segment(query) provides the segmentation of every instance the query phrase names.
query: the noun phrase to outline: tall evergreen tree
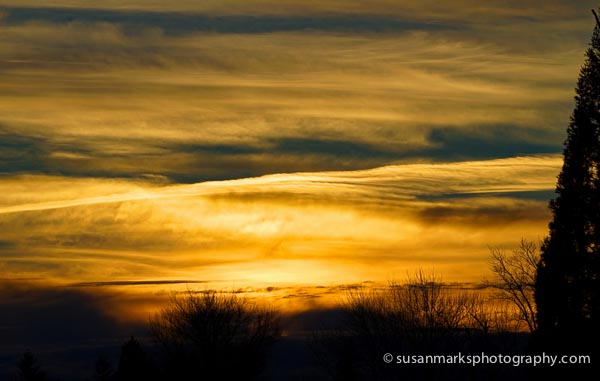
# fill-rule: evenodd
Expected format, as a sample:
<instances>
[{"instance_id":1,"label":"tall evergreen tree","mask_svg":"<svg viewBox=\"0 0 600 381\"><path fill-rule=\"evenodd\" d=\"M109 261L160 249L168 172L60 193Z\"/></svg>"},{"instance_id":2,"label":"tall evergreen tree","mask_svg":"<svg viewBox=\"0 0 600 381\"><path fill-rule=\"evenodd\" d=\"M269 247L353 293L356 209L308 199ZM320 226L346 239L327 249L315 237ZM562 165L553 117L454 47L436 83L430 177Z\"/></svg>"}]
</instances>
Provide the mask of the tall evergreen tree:
<instances>
[{"instance_id":1,"label":"tall evergreen tree","mask_svg":"<svg viewBox=\"0 0 600 381\"><path fill-rule=\"evenodd\" d=\"M535 297L538 311L539 336L548 344L553 342L562 349L574 348L589 352L594 345L590 337L599 331L599 304L598 295L600 291L600 181L599 176L600 148L600 22L595 11L596 23L589 48L586 53L586 59L581 69L576 89L575 106L567 132L564 153L564 162L556 187L557 197L549 203L554 218L549 225L550 232L544 243L536 281Z\"/></svg>"},{"instance_id":2,"label":"tall evergreen tree","mask_svg":"<svg viewBox=\"0 0 600 381\"><path fill-rule=\"evenodd\" d=\"M23 355L17 364L18 368L18 373L17 380L22 381L43 381L48 380L46 373L43 371L41 369L37 359L29 349Z\"/></svg>"},{"instance_id":3,"label":"tall evergreen tree","mask_svg":"<svg viewBox=\"0 0 600 381\"><path fill-rule=\"evenodd\" d=\"M119 381L135 381L140 380L149 381L156 380L158 376L156 369L151 359L146 353L139 342L132 336L121 348L121 353L116 374L116 379Z\"/></svg>"},{"instance_id":4,"label":"tall evergreen tree","mask_svg":"<svg viewBox=\"0 0 600 381\"><path fill-rule=\"evenodd\" d=\"M100 355L95 363L95 367L93 376L92 381L111 381L113 378L113 370L108 359L104 355Z\"/></svg>"}]
</instances>

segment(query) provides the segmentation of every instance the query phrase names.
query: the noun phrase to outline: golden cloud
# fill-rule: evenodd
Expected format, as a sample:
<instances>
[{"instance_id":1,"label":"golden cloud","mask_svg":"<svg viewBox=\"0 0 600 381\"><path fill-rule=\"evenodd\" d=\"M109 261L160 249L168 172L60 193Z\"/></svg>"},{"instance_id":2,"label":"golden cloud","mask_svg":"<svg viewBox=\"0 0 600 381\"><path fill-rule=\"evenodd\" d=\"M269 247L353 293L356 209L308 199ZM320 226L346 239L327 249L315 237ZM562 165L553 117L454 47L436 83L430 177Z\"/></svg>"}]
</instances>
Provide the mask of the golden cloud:
<instances>
[{"instance_id":1,"label":"golden cloud","mask_svg":"<svg viewBox=\"0 0 600 381\"><path fill-rule=\"evenodd\" d=\"M443 161L473 157L470 146L458 144L462 135L500 144L474 157L510 156L525 153L556 152L571 108L572 85L581 59L573 43L550 50L513 51L473 39L466 33L429 31L375 34L308 32L249 34L223 34L201 33L170 35L149 27L132 34L115 24L74 22L62 24L39 22L0 26L3 60L0 64L5 79L0 83L0 132L11 147L29 145L35 154L6 154L12 161L3 172L64 173L77 176L137 176L152 174L190 181L250 176L269 173L342 169L359 169L418 160ZM445 130L458 137L449 142Z\"/></svg>"},{"instance_id":2,"label":"golden cloud","mask_svg":"<svg viewBox=\"0 0 600 381\"><path fill-rule=\"evenodd\" d=\"M19 186L18 196L5 199L0 211L0 222L4 243L0 270L24 277L45 277L64 282L72 282L151 278L156 280L169 278L207 280L221 284L234 283L265 287L302 281L311 285L330 278L341 282L387 279L392 273L430 264L444 270L452 269L452 276L475 280L485 271L480 265L487 260L487 245L511 244L523 237L537 239L545 234L547 216L546 201L529 195L552 190L561 161L558 155L460 163L392 166L363 171L285 174L246 179L183 185L174 185L125 180L79 179L43 176L20 176L0 181L0 193L7 194Z\"/></svg>"}]
</instances>

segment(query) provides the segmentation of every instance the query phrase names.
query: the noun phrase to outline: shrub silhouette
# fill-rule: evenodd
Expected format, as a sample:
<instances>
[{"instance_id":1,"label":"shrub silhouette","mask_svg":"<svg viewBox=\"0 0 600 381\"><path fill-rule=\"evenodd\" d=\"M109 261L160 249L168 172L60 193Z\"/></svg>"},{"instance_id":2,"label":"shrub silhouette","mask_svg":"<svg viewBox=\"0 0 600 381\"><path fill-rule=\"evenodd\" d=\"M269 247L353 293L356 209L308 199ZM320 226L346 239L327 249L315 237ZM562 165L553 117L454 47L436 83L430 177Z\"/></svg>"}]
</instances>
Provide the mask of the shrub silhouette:
<instances>
[{"instance_id":1,"label":"shrub silhouette","mask_svg":"<svg viewBox=\"0 0 600 381\"><path fill-rule=\"evenodd\" d=\"M170 304L150 321L152 334L160 344L166 356L166 371L170 378L177 379L193 378L198 379L252 379L257 377L263 369L266 351L271 343L280 336L279 317L273 310L257 306L246 299L235 294L211 291L196 293L189 291L185 297L173 296Z\"/></svg>"}]
</instances>

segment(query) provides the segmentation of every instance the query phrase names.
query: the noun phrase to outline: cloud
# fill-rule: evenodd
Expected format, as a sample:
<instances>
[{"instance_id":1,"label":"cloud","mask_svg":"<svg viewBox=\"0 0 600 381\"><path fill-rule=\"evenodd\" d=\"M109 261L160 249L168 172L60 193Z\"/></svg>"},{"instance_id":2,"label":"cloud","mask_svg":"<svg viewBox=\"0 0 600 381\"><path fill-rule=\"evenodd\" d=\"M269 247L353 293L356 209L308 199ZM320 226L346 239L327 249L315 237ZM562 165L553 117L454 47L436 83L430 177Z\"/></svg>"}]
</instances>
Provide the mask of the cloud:
<instances>
[{"instance_id":1,"label":"cloud","mask_svg":"<svg viewBox=\"0 0 600 381\"><path fill-rule=\"evenodd\" d=\"M279 287L286 283L335 279L348 283L381 278L425 264L433 264L457 278L478 279L487 259L487 245L543 237L548 219L546 204L560 167L560 145L572 106L573 87L591 28L580 8L558 0L541 7L530 1L438 4L378 1L368 4L332 1L309 4L297 2L165 2L102 2L95 11L76 1L63 0L50 9L7 2L0 28L0 174L0 229L0 273L22 278L44 278L60 284L184 280L210 280L210 287L252 284L257 287Z\"/></svg>"},{"instance_id":2,"label":"cloud","mask_svg":"<svg viewBox=\"0 0 600 381\"><path fill-rule=\"evenodd\" d=\"M567 34L561 44L523 49L497 41L481 41L473 37L481 33L414 31L392 33L304 31L250 34L191 33L172 36L150 24L132 34L119 23L76 21L60 23L39 22L0 25L4 60L0 63L4 78L0 100L3 146L0 173L39 173L73 176L136 178L149 175L162 176L177 182L229 179L284 172L362 169L416 161L445 161L501 157L526 154L559 152L572 104L572 91L586 41ZM547 24L518 24L517 29L527 28L547 28Z\"/></svg>"},{"instance_id":3,"label":"cloud","mask_svg":"<svg viewBox=\"0 0 600 381\"><path fill-rule=\"evenodd\" d=\"M188 288L170 292L163 290L158 292L150 287L176 287L177 285L152 280L145 282L114 282L63 287L48 283L46 279L12 280L0 279L0 307L3 312L0 316L0 377L10 379L16 371L16 363L25 350L31 350L47 373L67 379L81 379L93 371L95 362L100 355L107 357L114 369L118 364L121 347L133 334L150 356L156 355L155 343L149 335L148 318L156 313L175 295L180 298L182 293L208 291L203 286L186 284ZM331 297L326 293L339 287L322 286L318 287L252 289L248 288L227 290L255 302L268 303L284 313L282 321L283 329L287 332L305 331L312 328L321 329L327 327L318 321L334 325L340 311L330 309L337 297ZM307 299L315 306L314 312L305 311Z\"/></svg>"},{"instance_id":4,"label":"cloud","mask_svg":"<svg viewBox=\"0 0 600 381\"><path fill-rule=\"evenodd\" d=\"M92 282L74 283L69 286L76 287L94 287L117 286L125 286L148 285L160 285L183 284L190 284L203 283L206 281L188 280L142 280L138 281L114 281L96 282Z\"/></svg>"},{"instance_id":5,"label":"cloud","mask_svg":"<svg viewBox=\"0 0 600 381\"><path fill-rule=\"evenodd\" d=\"M269 15L222 15L217 17L199 13L165 12L150 12L127 10L103 10L79 8L7 8L5 17L3 21L8 24L21 24L34 21L41 21L60 24L69 23L75 21L85 23L105 23L118 24L130 33L134 33L140 28L152 27L159 28L167 34L176 35L198 32L229 33L263 33L306 30L345 32L400 32L410 30L440 30L457 28L450 25L444 25L439 22L420 22L413 20L404 20L372 15L361 16L355 15L349 17L345 15L335 16Z\"/></svg>"},{"instance_id":6,"label":"cloud","mask_svg":"<svg viewBox=\"0 0 600 381\"><path fill-rule=\"evenodd\" d=\"M516 242L521 236L536 239L544 235L548 218L547 197L551 193L561 162L559 155L443 164L420 164L393 166L361 171L284 174L236 180L186 184L161 184L139 180L73 179L62 177L18 177L0 184L0 192L8 194L16 183L24 190L0 207L0 227L4 230L0 271L20 277L45 277L64 283L130 282L151 279L168 281L173 279L210 280L210 285L232 286L230 282L266 287L265 280L276 282L313 282L319 279L340 279L344 281L380 280L395 271L402 272L420 263L431 263L472 279L480 276L481 268L472 264L486 261L488 245ZM385 266L385 273L373 261Z\"/></svg>"},{"instance_id":7,"label":"cloud","mask_svg":"<svg viewBox=\"0 0 600 381\"><path fill-rule=\"evenodd\" d=\"M485 19L495 17L509 17L515 19L533 20L548 17L571 17L579 11L586 11L595 5L591 0L574 3L564 0L552 0L547 2L547 6L540 8L536 0L518 1L489 1L483 4L475 0L464 0L449 2L426 0L417 4L405 1L375 0L366 5L363 1L343 0L311 1L289 0L282 1L264 0L254 0L250 2L237 0L204 1L200 3L195 1L180 1L176 3L168 3L158 0L130 0L122 1L110 0L95 4L91 8L88 2L81 0L58 0L51 5L56 8L100 10L114 10L131 12L142 11L167 12L189 12L204 13L218 16L229 15L299 15L339 14L344 15L355 14L403 15L429 17L435 19L453 19L462 16L468 19L478 16ZM5 0L6 6L16 7L39 7L39 2L31 0Z\"/></svg>"},{"instance_id":8,"label":"cloud","mask_svg":"<svg viewBox=\"0 0 600 381\"><path fill-rule=\"evenodd\" d=\"M1 281L0 286L0 304L5 312L0 318L0 328L3 340L0 347L3 352L9 349L24 348L51 344L59 345L79 343L100 338L112 338L118 340L122 340L130 334L145 332L143 325L129 320L120 322L106 313L105 309L110 305L111 296L98 294L86 293L70 289L49 287L38 282L12 281Z\"/></svg>"},{"instance_id":9,"label":"cloud","mask_svg":"<svg viewBox=\"0 0 600 381\"><path fill-rule=\"evenodd\" d=\"M530 154L550 154L558 152L562 149L561 138L555 131L543 131L511 125L493 126L494 125L471 129L463 128L433 128L428 137L433 146L415 154L416 156L458 160L468 158L480 158L511 157Z\"/></svg>"},{"instance_id":10,"label":"cloud","mask_svg":"<svg viewBox=\"0 0 600 381\"><path fill-rule=\"evenodd\" d=\"M44 173L47 169L44 162L44 158L47 154L45 147L44 139L37 138L32 136L24 136L18 133L7 130L0 125L0 160L3 162L0 172L27 172L34 173L39 172Z\"/></svg>"}]
</instances>

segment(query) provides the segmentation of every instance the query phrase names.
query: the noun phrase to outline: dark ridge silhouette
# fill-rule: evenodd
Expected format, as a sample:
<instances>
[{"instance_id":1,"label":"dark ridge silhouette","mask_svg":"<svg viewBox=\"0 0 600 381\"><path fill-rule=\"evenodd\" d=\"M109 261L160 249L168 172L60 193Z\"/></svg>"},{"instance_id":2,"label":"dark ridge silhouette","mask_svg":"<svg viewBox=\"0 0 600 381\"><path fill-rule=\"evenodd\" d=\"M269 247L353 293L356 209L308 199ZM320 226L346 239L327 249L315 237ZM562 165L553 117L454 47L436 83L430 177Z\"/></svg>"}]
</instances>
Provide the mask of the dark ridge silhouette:
<instances>
[{"instance_id":1,"label":"dark ridge silhouette","mask_svg":"<svg viewBox=\"0 0 600 381\"><path fill-rule=\"evenodd\" d=\"M564 151L564 163L556 185L556 197L549 203L553 218L549 226L549 234L544 243L538 269L535 298L537 304L539 329L536 335L536 346L549 350L576 353L593 353L596 364L600 362L597 339L600 333L599 309L600 273L600 75L600 23L594 11L597 22L593 32L590 45L586 52L586 59L580 71L576 89L575 106L567 132Z\"/></svg>"}]
</instances>

